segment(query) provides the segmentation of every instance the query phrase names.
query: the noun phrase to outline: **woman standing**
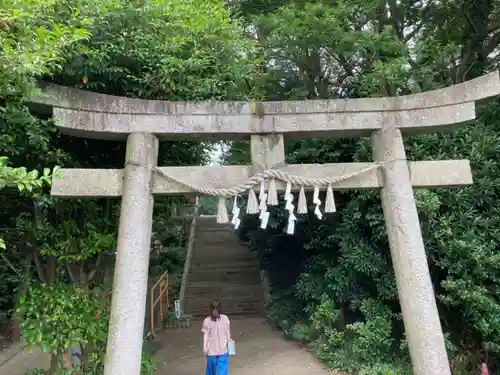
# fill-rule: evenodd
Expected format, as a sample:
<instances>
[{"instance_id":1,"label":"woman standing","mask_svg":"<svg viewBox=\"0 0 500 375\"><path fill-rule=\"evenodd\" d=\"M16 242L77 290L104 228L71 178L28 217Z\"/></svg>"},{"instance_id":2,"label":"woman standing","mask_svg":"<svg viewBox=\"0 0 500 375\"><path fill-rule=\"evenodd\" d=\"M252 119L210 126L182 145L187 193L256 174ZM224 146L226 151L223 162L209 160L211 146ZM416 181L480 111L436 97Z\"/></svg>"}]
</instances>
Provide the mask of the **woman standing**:
<instances>
[{"instance_id":1,"label":"woman standing","mask_svg":"<svg viewBox=\"0 0 500 375\"><path fill-rule=\"evenodd\" d=\"M227 316L221 313L221 307L219 301L213 301L210 305L210 315L204 320L202 330L203 334L203 351L207 358L206 375L228 375L228 345L231 341L230 322Z\"/></svg>"}]
</instances>

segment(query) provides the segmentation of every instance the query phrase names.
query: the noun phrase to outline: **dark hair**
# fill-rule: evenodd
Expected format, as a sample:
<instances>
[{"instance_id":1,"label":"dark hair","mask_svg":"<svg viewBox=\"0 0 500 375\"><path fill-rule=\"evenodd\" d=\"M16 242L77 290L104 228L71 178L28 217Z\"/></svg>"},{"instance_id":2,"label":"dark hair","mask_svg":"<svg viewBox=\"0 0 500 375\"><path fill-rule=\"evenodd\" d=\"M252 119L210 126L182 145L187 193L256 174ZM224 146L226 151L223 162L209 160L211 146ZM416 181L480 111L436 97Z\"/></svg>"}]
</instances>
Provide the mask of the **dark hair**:
<instances>
[{"instance_id":1,"label":"dark hair","mask_svg":"<svg viewBox=\"0 0 500 375\"><path fill-rule=\"evenodd\" d=\"M220 319L221 310L221 306L219 301L215 300L210 303L210 317L212 321L216 321Z\"/></svg>"}]
</instances>

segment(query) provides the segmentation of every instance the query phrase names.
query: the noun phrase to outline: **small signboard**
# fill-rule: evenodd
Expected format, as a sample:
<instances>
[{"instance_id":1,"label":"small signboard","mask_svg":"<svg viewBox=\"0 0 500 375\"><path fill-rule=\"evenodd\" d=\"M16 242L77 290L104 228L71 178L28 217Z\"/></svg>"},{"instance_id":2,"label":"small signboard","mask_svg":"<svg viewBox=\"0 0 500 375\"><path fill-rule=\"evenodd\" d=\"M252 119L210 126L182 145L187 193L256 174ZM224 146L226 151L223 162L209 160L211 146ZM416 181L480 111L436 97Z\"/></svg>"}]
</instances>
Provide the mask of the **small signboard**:
<instances>
[{"instance_id":1,"label":"small signboard","mask_svg":"<svg viewBox=\"0 0 500 375\"><path fill-rule=\"evenodd\" d=\"M179 300L175 300L174 304L175 308L175 314L178 320L179 319L181 318L181 311L180 302Z\"/></svg>"}]
</instances>

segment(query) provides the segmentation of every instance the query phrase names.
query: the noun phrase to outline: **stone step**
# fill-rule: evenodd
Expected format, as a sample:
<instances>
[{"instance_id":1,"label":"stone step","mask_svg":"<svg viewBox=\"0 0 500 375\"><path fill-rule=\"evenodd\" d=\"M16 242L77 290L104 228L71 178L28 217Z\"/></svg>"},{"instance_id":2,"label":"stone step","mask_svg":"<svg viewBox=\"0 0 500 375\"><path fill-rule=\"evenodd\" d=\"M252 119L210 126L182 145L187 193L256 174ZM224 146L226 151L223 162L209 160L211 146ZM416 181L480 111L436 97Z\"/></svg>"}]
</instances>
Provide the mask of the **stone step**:
<instances>
[{"instance_id":1,"label":"stone step","mask_svg":"<svg viewBox=\"0 0 500 375\"><path fill-rule=\"evenodd\" d=\"M200 239L207 240L216 241L220 242L222 240L229 241L235 243L241 244L242 243L238 237L236 233L229 232L226 230L205 230L203 229L196 232L194 238L195 241Z\"/></svg>"},{"instance_id":2,"label":"stone step","mask_svg":"<svg viewBox=\"0 0 500 375\"><path fill-rule=\"evenodd\" d=\"M217 282L218 283L212 282L203 283L197 282L192 282L188 287L186 293L191 296L208 294L215 293L225 296L236 296L240 297L251 296L255 295L259 297L264 294L261 285L250 285L229 283Z\"/></svg>"},{"instance_id":3,"label":"stone step","mask_svg":"<svg viewBox=\"0 0 500 375\"><path fill-rule=\"evenodd\" d=\"M189 279L188 285L186 289L191 291L191 287L196 288L201 288L210 287L217 288L214 290L218 290L219 286L232 285L240 287L257 288L263 288L260 284L260 280L257 278L249 279L251 278L231 279L226 279L218 277L211 280L201 279Z\"/></svg>"},{"instance_id":4,"label":"stone step","mask_svg":"<svg viewBox=\"0 0 500 375\"><path fill-rule=\"evenodd\" d=\"M252 294L235 296L231 295L228 290L220 292L215 291L216 295L200 295L190 292L189 287L186 293L186 305L192 306L201 306L206 309L214 299L219 301L223 307L226 306L234 306L235 304L252 305L257 305L259 306L264 304L263 292L255 293L255 297Z\"/></svg>"},{"instance_id":5,"label":"stone step","mask_svg":"<svg viewBox=\"0 0 500 375\"><path fill-rule=\"evenodd\" d=\"M207 240L221 242L222 240L229 241L233 243L241 244L241 242L237 236L237 235L233 233L229 233L225 230L211 230L209 231L197 231L194 237L194 241L201 240Z\"/></svg>"},{"instance_id":6,"label":"stone step","mask_svg":"<svg viewBox=\"0 0 500 375\"><path fill-rule=\"evenodd\" d=\"M222 312L230 317L233 315L264 315L264 304L259 302L239 302L231 304L224 304L221 300L221 308ZM190 304L186 301L186 313L190 314L194 316L207 316L209 312L209 307L210 301L206 304L202 304L197 302Z\"/></svg>"},{"instance_id":7,"label":"stone step","mask_svg":"<svg viewBox=\"0 0 500 375\"><path fill-rule=\"evenodd\" d=\"M189 277L194 276L199 276L204 279L208 276L218 276L226 278L229 277L242 278L253 278L253 274L260 280L260 270L258 266L254 264L248 264L243 267L237 267L233 265L223 266L215 264L211 265L200 264L194 267L192 267L189 273Z\"/></svg>"},{"instance_id":8,"label":"stone step","mask_svg":"<svg viewBox=\"0 0 500 375\"><path fill-rule=\"evenodd\" d=\"M232 275L217 273L205 273L201 274L195 273L190 273L188 276L188 283L204 283L208 284L212 283L217 284L217 283L224 284L235 284L252 286L253 285L260 285L260 275L252 272L253 273L243 273L236 275Z\"/></svg>"},{"instance_id":9,"label":"stone step","mask_svg":"<svg viewBox=\"0 0 500 375\"><path fill-rule=\"evenodd\" d=\"M200 238L193 241L193 249L207 249L204 251L217 251L224 250L229 252L233 251L247 253L251 253L255 254L255 252L250 251L248 248L235 241L231 239L227 239L221 238L222 239L204 238Z\"/></svg>"},{"instance_id":10,"label":"stone step","mask_svg":"<svg viewBox=\"0 0 500 375\"><path fill-rule=\"evenodd\" d=\"M225 256L221 254L217 256L193 256L191 260L191 264L211 266L210 265L216 266L220 266L231 269L236 268L244 268L250 265L254 265L257 267L259 264L258 260L252 257L244 256L237 256L239 257L231 256Z\"/></svg>"},{"instance_id":11,"label":"stone step","mask_svg":"<svg viewBox=\"0 0 500 375\"><path fill-rule=\"evenodd\" d=\"M206 244L200 244L193 247L193 255L204 254L209 254L213 255L222 254L247 255L247 256L251 255L255 258L257 257L257 253L252 252L247 249L237 246L231 246L233 247L225 246L218 246L214 245L214 246Z\"/></svg>"},{"instance_id":12,"label":"stone step","mask_svg":"<svg viewBox=\"0 0 500 375\"><path fill-rule=\"evenodd\" d=\"M206 251L212 250L216 251L222 249L226 251L240 251L244 253L249 253L256 254L256 252L250 250L245 246L237 242L230 239L225 240L224 238L220 240L212 238L205 238L203 239L195 239L193 242L193 249L207 249Z\"/></svg>"},{"instance_id":13,"label":"stone step","mask_svg":"<svg viewBox=\"0 0 500 375\"><path fill-rule=\"evenodd\" d=\"M187 292L186 297L186 306L194 307L199 306L206 310L208 308L208 304L215 299L216 300L223 302L223 306L231 306L237 304L256 304L260 306L263 302L263 293L262 291L244 295L242 294L237 294L233 295L229 292L223 292L211 291L207 290L207 293L202 294L198 292L194 293Z\"/></svg>"},{"instance_id":14,"label":"stone step","mask_svg":"<svg viewBox=\"0 0 500 375\"><path fill-rule=\"evenodd\" d=\"M257 254L253 253L240 249L230 249L220 248L214 247L214 248L199 246L193 249L192 258L197 258L216 257L228 259L252 259L257 260Z\"/></svg>"},{"instance_id":15,"label":"stone step","mask_svg":"<svg viewBox=\"0 0 500 375\"><path fill-rule=\"evenodd\" d=\"M223 287L227 289L231 289L233 287L238 288L242 287L253 288L262 287L260 277L250 277L237 279L235 278L231 278L228 280L224 280L219 276L217 274L218 280L213 279L209 280L206 280L189 275L189 283L198 286L213 286L214 288L218 288ZM253 281L252 283L247 282L243 283L240 281Z\"/></svg>"},{"instance_id":16,"label":"stone step","mask_svg":"<svg viewBox=\"0 0 500 375\"><path fill-rule=\"evenodd\" d=\"M198 221L197 219L196 225L196 229L197 227L199 233L213 231L213 232L222 231L236 235L236 233L233 228L234 227L230 224L219 224L214 221L215 222L202 221Z\"/></svg>"},{"instance_id":17,"label":"stone step","mask_svg":"<svg viewBox=\"0 0 500 375\"><path fill-rule=\"evenodd\" d=\"M237 258L211 257L207 258L193 257L191 260L191 265L193 270L199 268L213 271L218 269L223 270L240 270L242 271L250 269L256 269L258 273L260 268L258 261L256 259L248 258Z\"/></svg>"},{"instance_id":18,"label":"stone step","mask_svg":"<svg viewBox=\"0 0 500 375\"><path fill-rule=\"evenodd\" d=\"M216 267L221 270L225 270L244 271L251 268L256 269L259 273L260 267L258 260L254 258L248 257L233 257L215 256L213 257L193 257L191 260L191 264L193 268L201 267L204 268L212 268Z\"/></svg>"},{"instance_id":19,"label":"stone step","mask_svg":"<svg viewBox=\"0 0 500 375\"><path fill-rule=\"evenodd\" d=\"M256 268L251 269L247 272L244 271L233 274L232 273L218 272L221 269L217 268L210 269L210 268L203 269L201 266L199 271L192 269L188 276L190 282L197 280L209 282L218 280L226 282L233 280L239 282L247 280L256 280L255 283L260 283L260 275L258 269Z\"/></svg>"},{"instance_id":20,"label":"stone step","mask_svg":"<svg viewBox=\"0 0 500 375\"><path fill-rule=\"evenodd\" d=\"M230 320L237 318L263 317L265 316L264 311L256 310L248 310L244 311L238 310L233 310L231 311L224 311L223 313L227 315ZM190 313L195 321L199 321L200 330L203 319L207 317L208 313L205 311L194 311Z\"/></svg>"},{"instance_id":21,"label":"stone step","mask_svg":"<svg viewBox=\"0 0 500 375\"><path fill-rule=\"evenodd\" d=\"M185 305L188 312L197 311L208 313L209 307L211 302L216 299L220 302L222 311L236 311L234 310L243 311L261 311L264 307L264 303L256 299L239 300L229 299L217 299L217 296L213 296L215 297L201 299L199 298L190 300L187 296Z\"/></svg>"},{"instance_id":22,"label":"stone step","mask_svg":"<svg viewBox=\"0 0 500 375\"><path fill-rule=\"evenodd\" d=\"M233 259L253 259L258 260L257 254L247 251L243 249L228 249L221 247L216 247L212 248L203 246L200 246L193 248L193 252L192 257L220 257Z\"/></svg>"},{"instance_id":23,"label":"stone step","mask_svg":"<svg viewBox=\"0 0 500 375\"><path fill-rule=\"evenodd\" d=\"M248 281L255 280L256 284L260 283L260 276L258 268L252 268L247 272L243 271L235 273L225 272L217 272L221 270L214 267L212 271L209 269L204 269L200 267L200 271L192 270L188 275L189 281L199 281L214 282L218 280L225 282L231 282L232 280L238 283L242 281Z\"/></svg>"},{"instance_id":24,"label":"stone step","mask_svg":"<svg viewBox=\"0 0 500 375\"><path fill-rule=\"evenodd\" d=\"M230 320L239 319L255 318L259 318L264 317L264 312L255 310L255 311L243 311L236 310L238 311L223 312L228 316ZM208 315L206 311L205 312L201 311L196 311L193 313L189 313L192 315L193 319L191 324L194 325L198 324L200 326L200 330L203 321Z\"/></svg>"},{"instance_id":25,"label":"stone step","mask_svg":"<svg viewBox=\"0 0 500 375\"><path fill-rule=\"evenodd\" d=\"M229 264L234 263L235 265L247 263L258 263L258 259L252 254L241 254L237 253L231 254L224 253L222 252L214 254L206 254L200 252L192 255L192 261L202 261L207 264L211 263L218 264L222 262Z\"/></svg>"},{"instance_id":26,"label":"stone step","mask_svg":"<svg viewBox=\"0 0 500 375\"><path fill-rule=\"evenodd\" d=\"M243 270L254 267L260 270L259 261L253 257L248 256L224 256L224 254L221 254L217 256L193 256L191 259L191 265L195 268L199 266L206 267L217 267L221 269L236 270Z\"/></svg>"},{"instance_id":27,"label":"stone step","mask_svg":"<svg viewBox=\"0 0 500 375\"><path fill-rule=\"evenodd\" d=\"M245 279L253 279L255 278L260 279L260 270L258 265L253 264L249 264L245 266L241 267L237 267L233 265L225 266L223 267L219 265L209 265L201 264L191 268L189 274L190 280L192 276L210 280L210 276L215 277Z\"/></svg>"},{"instance_id":28,"label":"stone step","mask_svg":"<svg viewBox=\"0 0 500 375\"><path fill-rule=\"evenodd\" d=\"M217 279L224 280L228 281L233 280L240 282L240 280L260 280L260 275L257 268L251 269L247 272L243 271L235 273L225 272L217 272L221 270L217 268L213 268L213 272L209 269L204 269L200 267L200 271L192 270L188 275L189 281L195 281L195 280L211 282Z\"/></svg>"},{"instance_id":29,"label":"stone step","mask_svg":"<svg viewBox=\"0 0 500 375\"><path fill-rule=\"evenodd\" d=\"M216 287L223 285L232 285L244 287L261 287L259 278L238 278L240 279L231 278L215 277L209 280L205 278L204 279L200 278L189 278L188 286L187 289L188 289L192 286L197 288L200 287L209 287L213 285Z\"/></svg>"},{"instance_id":30,"label":"stone step","mask_svg":"<svg viewBox=\"0 0 500 375\"><path fill-rule=\"evenodd\" d=\"M195 262L202 262L205 264L216 264L225 263L231 265L233 262L235 266L247 264L259 264L258 259L251 255L247 254L226 254L221 252L216 254L193 254L191 260Z\"/></svg>"},{"instance_id":31,"label":"stone step","mask_svg":"<svg viewBox=\"0 0 500 375\"><path fill-rule=\"evenodd\" d=\"M241 273L250 273L252 272L256 274L260 274L260 267L257 261L239 262L240 263L229 262L225 262L221 260L220 262L211 262L207 263L195 261L191 261L193 266L190 271L201 274L206 273L227 273L235 275Z\"/></svg>"},{"instance_id":32,"label":"stone step","mask_svg":"<svg viewBox=\"0 0 500 375\"><path fill-rule=\"evenodd\" d=\"M258 315L262 316L266 313L263 307L241 307L225 306L227 307L222 306L222 313L229 316L234 315L245 315L254 316ZM206 317L210 313L208 305L203 307L198 308L198 307L191 308L186 305L186 314L188 314L197 317Z\"/></svg>"},{"instance_id":33,"label":"stone step","mask_svg":"<svg viewBox=\"0 0 500 375\"><path fill-rule=\"evenodd\" d=\"M228 228L223 226L219 226L201 225L201 226L197 223L195 236L202 235L207 235L211 233L219 233L224 236L230 236L236 239L239 239L238 233L232 229L232 227Z\"/></svg>"},{"instance_id":34,"label":"stone step","mask_svg":"<svg viewBox=\"0 0 500 375\"><path fill-rule=\"evenodd\" d=\"M220 236L222 238L226 238L231 239L237 242L240 242L237 233L234 232L230 230L222 228L199 228L199 230L197 226L197 230L195 234L195 239L203 237L208 238L212 237L211 238L213 239Z\"/></svg>"},{"instance_id":35,"label":"stone step","mask_svg":"<svg viewBox=\"0 0 500 375\"><path fill-rule=\"evenodd\" d=\"M198 238L193 241L193 249L202 248L207 248L207 250L218 250L223 249L227 251L240 251L248 253L252 253L249 249L238 242L230 238L217 238L217 239L206 237L208 238Z\"/></svg>"},{"instance_id":36,"label":"stone step","mask_svg":"<svg viewBox=\"0 0 500 375\"><path fill-rule=\"evenodd\" d=\"M211 216L213 217L207 216L200 216L197 218L197 222L204 225L220 226L224 226L228 228L233 228L233 225L230 223L217 223L216 216Z\"/></svg>"},{"instance_id":37,"label":"stone step","mask_svg":"<svg viewBox=\"0 0 500 375\"><path fill-rule=\"evenodd\" d=\"M226 251L238 251L246 253L256 253L251 251L246 247L232 239L228 239L220 238L222 239L204 238L200 238L193 241L193 250L198 248L203 249L208 249L205 251L211 251L209 250L217 251L222 249Z\"/></svg>"},{"instance_id":38,"label":"stone step","mask_svg":"<svg viewBox=\"0 0 500 375\"><path fill-rule=\"evenodd\" d=\"M232 272L232 269L228 268L222 269L218 267L209 268L211 267L203 267L199 266L201 267L191 269L188 275L189 281L191 282L196 280L201 281L207 281L207 282L219 280L229 282L232 280L237 281L238 284L243 280L249 280L247 281L256 280L255 283L260 283L260 275L258 267L248 267L248 271L240 271Z\"/></svg>"},{"instance_id":39,"label":"stone step","mask_svg":"<svg viewBox=\"0 0 500 375\"><path fill-rule=\"evenodd\" d=\"M200 239L193 241L193 249L198 249L198 248L202 249L206 248L206 251L212 250L215 251L222 249L226 251L239 251L245 253L258 254L254 251L251 251L245 246L237 242L235 242L229 239L225 240L223 239L219 241L209 238L204 239Z\"/></svg>"},{"instance_id":40,"label":"stone step","mask_svg":"<svg viewBox=\"0 0 500 375\"><path fill-rule=\"evenodd\" d=\"M246 251L243 249L227 249L222 247L220 248L216 247L212 248L203 246L193 248L192 258L209 257L222 258L229 259L233 259L237 260L242 259L249 259L258 260L257 254L252 252Z\"/></svg>"},{"instance_id":41,"label":"stone step","mask_svg":"<svg viewBox=\"0 0 500 375\"><path fill-rule=\"evenodd\" d=\"M203 223L200 225L198 225L199 223L198 222L196 227L198 229L197 233L219 232L223 233L227 233L228 235L232 235L236 238L237 237L237 233L233 230L232 226L228 227L219 225L218 224L214 225Z\"/></svg>"},{"instance_id":42,"label":"stone step","mask_svg":"<svg viewBox=\"0 0 500 375\"><path fill-rule=\"evenodd\" d=\"M223 232L212 233L208 233L196 234L194 238L193 237L193 242L194 246L199 245L215 245L223 247L238 247L249 251L247 247L239 241L236 237L232 235L228 235Z\"/></svg>"},{"instance_id":43,"label":"stone step","mask_svg":"<svg viewBox=\"0 0 500 375\"><path fill-rule=\"evenodd\" d=\"M265 311L264 304L257 301L244 301L231 304L223 304L221 301L221 309L222 313L249 312L261 312L261 313ZM200 303L196 302L191 304L186 301L185 308L185 313L193 315L202 315L209 314L210 310L210 304L212 300L207 301L209 302L204 303Z\"/></svg>"},{"instance_id":44,"label":"stone step","mask_svg":"<svg viewBox=\"0 0 500 375\"><path fill-rule=\"evenodd\" d=\"M255 308L259 308L263 306L263 302L259 298L247 297L247 298L215 295L211 296L193 296L188 294L186 297L186 306L193 308L201 308L207 310L210 304L214 300L218 300L221 305L223 310L229 308L244 308L248 307Z\"/></svg>"}]
</instances>

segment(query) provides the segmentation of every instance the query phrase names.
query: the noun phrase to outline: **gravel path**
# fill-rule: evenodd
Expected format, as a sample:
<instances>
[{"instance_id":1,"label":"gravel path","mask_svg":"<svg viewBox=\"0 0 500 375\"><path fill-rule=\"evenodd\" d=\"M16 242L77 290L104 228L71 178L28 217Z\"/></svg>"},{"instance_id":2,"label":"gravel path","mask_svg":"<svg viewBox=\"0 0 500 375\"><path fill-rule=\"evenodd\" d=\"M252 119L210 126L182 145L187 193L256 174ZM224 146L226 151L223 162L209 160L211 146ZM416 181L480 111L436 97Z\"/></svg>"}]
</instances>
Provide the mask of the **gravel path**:
<instances>
[{"instance_id":1,"label":"gravel path","mask_svg":"<svg viewBox=\"0 0 500 375\"><path fill-rule=\"evenodd\" d=\"M230 358L230 374L239 375L316 375L335 374L330 370L326 369L317 359L306 350L299 347L296 343L284 340L278 332L273 331L263 319L259 318L232 320L231 324L232 335L236 343L236 356ZM158 366L158 375L203 375L205 371L205 361L201 348L201 322L194 322L190 328L168 330L162 333L158 340L160 347L155 354Z\"/></svg>"}]
</instances>

